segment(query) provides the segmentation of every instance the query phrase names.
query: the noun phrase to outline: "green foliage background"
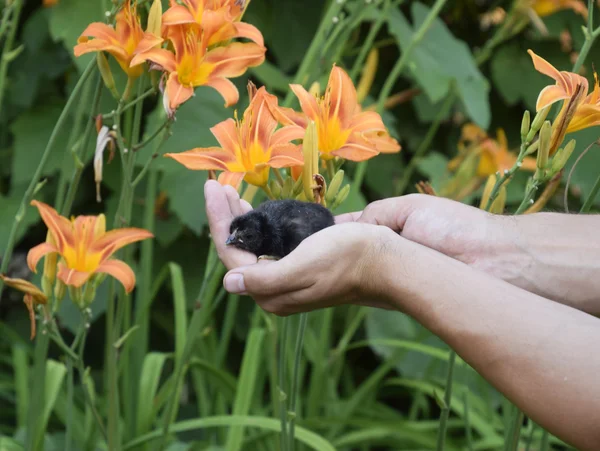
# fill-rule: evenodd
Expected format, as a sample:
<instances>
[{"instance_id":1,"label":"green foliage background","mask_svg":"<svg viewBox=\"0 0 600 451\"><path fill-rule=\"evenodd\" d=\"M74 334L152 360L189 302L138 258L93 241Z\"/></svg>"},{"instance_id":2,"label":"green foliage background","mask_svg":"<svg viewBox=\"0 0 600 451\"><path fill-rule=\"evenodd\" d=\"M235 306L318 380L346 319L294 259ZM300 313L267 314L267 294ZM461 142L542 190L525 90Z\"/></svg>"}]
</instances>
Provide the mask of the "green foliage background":
<instances>
[{"instance_id":1,"label":"green foliage background","mask_svg":"<svg viewBox=\"0 0 600 451\"><path fill-rule=\"evenodd\" d=\"M417 87L421 94L383 114L384 121L403 148L401 154L381 156L368 163L362 186L355 186L340 212L360 209L373 200L396 195L404 172L452 88L457 99L412 176L408 192L418 180L430 180L435 188L447 175L446 163L455 155L462 117L495 134L496 127L505 128L512 148L519 145L519 128L524 108L534 112L537 95L551 80L535 71L526 50L530 48L560 69L569 70L573 64L558 42L561 31L569 30L576 50L583 44L582 17L566 10L543 19L550 33L544 36L532 26L497 47L487 62L478 65L477 54L494 32L480 28L480 16L498 6L509 8L510 2L449 1L413 54L391 93ZM444 390L448 353L446 345L407 316L398 313L351 307L310 314L306 338L298 423L306 443L318 443L323 436L338 449L435 449L441 396ZM61 0L53 8L43 8L38 1L26 1L17 36L23 50L10 65L5 99L0 112L0 257L3 253L19 203L72 88L92 56L75 59L71 51L85 25L104 18L104 0ZM252 299L228 296L212 311L194 351L195 365L181 395L177 421L198 421L174 437L168 449L278 449L274 431L277 427L263 370L275 360L270 329L258 329L251 323L257 314ZM185 320L201 300L197 297L204 278L209 241L202 194L206 173L189 171L170 159L158 158L152 163L163 203L156 208L150 317L149 346L140 380L135 380L138 418L145 426L123 432L127 442L162 425L154 407L165 395L165 385L185 331ZM244 18L262 31L268 50L266 63L235 81L242 95L237 107L241 112L248 103L244 88L248 77L283 98L330 3L322 0L253 0ZM457 365L446 449L502 449L511 411L508 403L465 364ZM26 363L31 355L28 317L18 294L5 289L0 307L0 450L20 449L24 433L19 416L28 395L18 379L29 374ZM214 90L198 88L195 97L180 108L170 138L159 152L175 152L217 144L208 128L233 114ZM319 63L304 85L318 79L324 87L332 61L349 68L372 24L380 19L380 1L347 0L347 15L340 17L336 39L320 50ZM365 106L375 102L384 81L427 14L432 1L396 1L376 39L381 54L375 82ZM109 219L115 215L121 183L120 165L105 165L101 204L96 203L92 169L93 143L82 153L85 167L72 214L106 213ZM67 385L59 351L53 349L45 390L58 398L43 400L49 408L44 450L64 449ZM45 183L36 198L53 205L59 200L75 164L69 150L76 144L70 130L78 126L70 118L43 172ZM85 355L99 400L106 396L102 379L107 283L103 284L92 307L93 319ZM35 209L29 207L18 236L19 243L9 269L10 275L30 277L23 260L28 249L44 240L46 231ZM592 150L573 173L570 201L575 205L588 195L600 171L600 151ZM80 389L75 392L80 418L73 419L79 449L95 449L86 433L90 428ZM150 134L162 121L161 100L152 96L144 105L144 133ZM67 335L76 333L80 314L66 298L58 318ZM132 226L144 226L146 181L135 192ZM569 165L599 134L596 128L576 133L577 150ZM509 203L518 205L526 182L523 176L510 185ZM157 149L152 145L138 152L138 171ZM340 340L354 323L350 346L340 354ZM586 74L591 80L591 62L600 62L597 45L589 54ZM101 110L106 113L114 108L109 92L102 93ZM231 437L231 424L252 426L236 439ZM547 208L562 210L562 187ZM91 103L91 83L81 102L82 109ZM272 417L273 423L248 420L245 416ZM114 73L120 86L126 83L115 63ZM209 420L215 415L227 415L235 413L229 420ZM347 165L351 183L357 166ZM549 440L559 450L559 440ZM480 192L470 199L476 204ZM217 297L225 295L215 286ZM538 428L534 443L542 436Z\"/></svg>"}]
</instances>

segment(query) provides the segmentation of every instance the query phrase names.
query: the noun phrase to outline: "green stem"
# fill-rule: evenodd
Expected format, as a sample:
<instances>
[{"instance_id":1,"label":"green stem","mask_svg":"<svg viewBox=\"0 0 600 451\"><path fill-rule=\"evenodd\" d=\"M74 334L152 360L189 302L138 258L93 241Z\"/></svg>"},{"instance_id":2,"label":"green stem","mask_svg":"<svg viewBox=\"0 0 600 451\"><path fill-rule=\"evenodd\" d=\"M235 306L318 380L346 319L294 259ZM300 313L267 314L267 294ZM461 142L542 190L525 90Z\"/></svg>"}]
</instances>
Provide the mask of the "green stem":
<instances>
[{"instance_id":1,"label":"green stem","mask_svg":"<svg viewBox=\"0 0 600 451\"><path fill-rule=\"evenodd\" d=\"M25 449L34 451L40 449L44 431L38 430L44 406L45 392L46 365L49 342L49 337L45 327L37 337L34 356L33 378L32 379L35 383L32 388L32 394L31 394L27 427L25 442Z\"/></svg>"},{"instance_id":2,"label":"green stem","mask_svg":"<svg viewBox=\"0 0 600 451\"><path fill-rule=\"evenodd\" d=\"M385 102L389 96L398 77L399 77L407 63L415 47L420 43L447 1L448 0L437 0L431 9L429 13L419 28L413 36L411 40L399 59L394 66L390 74L385 81L379 96L377 106L377 110L380 114L383 111Z\"/></svg>"},{"instance_id":3,"label":"green stem","mask_svg":"<svg viewBox=\"0 0 600 451\"><path fill-rule=\"evenodd\" d=\"M167 119L160 127L147 138L143 141L133 146L133 150L134 152L140 150L151 142L167 127L171 124L171 120Z\"/></svg>"},{"instance_id":4,"label":"green stem","mask_svg":"<svg viewBox=\"0 0 600 451\"><path fill-rule=\"evenodd\" d=\"M600 177L599 175L590 193L580 211L580 213L588 213L593 205L598 193L600 190Z\"/></svg>"},{"instance_id":5,"label":"green stem","mask_svg":"<svg viewBox=\"0 0 600 451\"><path fill-rule=\"evenodd\" d=\"M521 203L518 208L514 214L519 215L523 213L527 208L533 204L533 197L535 196L535 192L539 189L540 183L538 182L532 181L531 186L529 186Z\"/></svg>"},{"instance_id":6,"label":"green stem","mask_svg":"<svg viewBox=\"0 0 600 451\"><path fill-rule=\"evenodd\" d=\"M89 98L92 92L92 85L91 80L86 84L76 111L74 121L64 154L62 167L59 178L57 194L56 195L54 204L56 211L62 211L65 200L65 193L67 186L67 169L70 165L70 161L74 160L76 168L79 162L76 156L76 148L80 146L76 139L80 137L83 122L83 118L85 114L86 107L89 103Z\"/></svg>"},{"instance_id":7,"label":"green stem","mask_svg":"<svg viewBox=\"0 0 600 451\"><path fill-rule=\"evenodd\" d=\"M378 33L388 16L387 13L390 7L390 0L384 0L384 5L377 19L372 25L365 41L355 62L351 71L350 76L353 80L356 80L372 47Z\"/></svg>"},{"instance_id":8,"label":"green stem","mask_svg":"<svg viewBox=\"0 0 600 451\"><path fill-rule=\"evenodd\" d=\"M296 403L299 379L300 377L300 363L302 354L303 344L307 321L308 313L303 313L299 315L299 323L295 349L295 354L292 378L292 382L290 390L289 417L289 450L294 451L295 447L295 433L294 431L297 414L296 409Z\"/></svg>"},{"instance_id":9,"label":"green stem","mask_svg":"<svg viewBox=\"0 0 600 451\"><path fill-rule=\"evenodd\" d=\"M124 105L120 111L122 113L126 112L126 111L135 106L139 103L143 101L150 96L155 94L154 88L148 90L134 100ZM118 115L116 110L112 112L102 116L103 119L109 119L114 118Z\"/></svg>"},{"instance_id":10,"label":"green stem","mask_svg":"<svg viewBox=\"0 0 600 451\"><path fill-rule=\"evenodd\" d=\"M75 161L75 166L74 170L64 204L61 213L64 216L68 217L70 213L79 185L84 168L85 167L82 161L86 160L85 150L87 150L94 125L93 119L97 113L102 92L103 84L101 77L100 76L97 82L96 90L91 109L87 125L84 131L83 138L80 145L73 152L73 157Z\"/></svg>"},{"instance_id":11,"label":"green stem","mask_svg":"<svg viewBox=\"0 0 600 451\"><path fill-rule=\"evenodd\" d=\"M450 405L452 394L453 378L453 374L456 358L456 353L451 350L448 366L447 378L444 399L444 404L441 410L440 419L440 426L438 430L437 447L436 446L437 451L443 451L445 447L447 425L450 409Z\"/></svg>"},{"instance_id":12,"label":"green stem","mask_svg":"<svg viewBox=\"0 0 600 451\"><path fill-rule=\"evenodd\" d=\"M320 23L319 27L317 31L294 79L294 83L299 84L305 84L312 68L312 66L317 58L321 50L327 34L330 28L333 24L333 20L341 10L343 6L343 2L339 2L336 0L332 0L329 7ZM289 107L294 97L293 93L290 89L283 103L284 106Z\"/></svg>"},{"instance_id":13,"label":"green stem","mask_svg":"<svg viewBox=\"0 0 600 451\"><path fill-rule=\"evenodd\" d=\"M73 402L74 404L73 387L74 382L73 379L73 363L71 359L67 359L67 412L65 446L65 451L71 451L72 447L72 434L73 412Z\"/></svg>"},{"instance_id":14,"label":"green stem","mask_svg":"<svg viewBox=\"0 0 600 451\"><path fill-rule=\"evenodd\" d=\"M456 96L455 92L453 89L447 96L444 102L440 108L426 135L405 169L404 169L402 178L398 183L395 194L400 195L404 193L416 168L423 156L429 148L438 130L441 123L448 114L455 100Z\"/></svg>"},{"instance_id":15,"label":"green stem","mask_svg":"<svg viewBox=\"0 0 600 451\"><path fill-rule=\"evenodd\" d=\"M540 451L547 451L550 449L549 444L549 435L548 431L544 430L542 436Z\"/></svg>"},{"instance_id":16,"label":"green stem","mask_svg":"<svg viewBox=\"0 0 600 451\"><path fill-rule=\"evenodd\" d=\"M504 173L499 177L497 179L490 194L485 210L489 211L493 203L496 199L499 194L501 186L510 179L519 168L522 164L522 162L526 155L525 156L528 146L529 142L522 141L520 148L519 154L513 166L509 169L504 171ZM526 200L529 201L530 198Z\"/></svg>"},{"instance_id":17,"label":"green stem","mask_svg":"<svg viewBox=\"0 0 600 451\"><path fill-rule=\"evenodd\" d=\"M278 383L280 407L281 430L280 441L281 451L288 451L288 428L287 405L286 381L285 370L286 361L285 357L287 345L288 326L289 318L285 317L280 319L281 332L279 338L278 361Z\"/></svg>"},{"instance_id":18,"label":"green stem","mask_svg":"<svg viewBox=\"0 0 600 451\"><path fill-rule=\"evenodd\" d=\"M12 6L12 16L10 17L11 21L9 22L6 16L7 21L2 23L7 27L10 27L0 58L0 111L2 111L4 94L6 90L6 78L9 64L11 63L14 58L9 55L14 51L13 46L18 28L21 11L25 0L15 0Z\"/></svg>"},{"instance_id":19,"label":"green stem","mask_svg":"<svg viewBox=\"0 0 600 451\"><path fill-rule=\"evenodd\" d=\"M16 244L17 233L20 227L24 217L26 209L33 196L35 190L57 138L65 123L78 95L85 83L87 79L95 69L95 61L91 61L77 83L70 96L55 126L29 185L22 199L16 216L11 229L0 268L0 273L4 273L11 259L13 249ZM0 299L2 295L4 284L0 281Z\"/></svg>"},{"instance_id":20,"label":"green stem","mask_svg":"<svg viewBox=\"0 0 600 451\"><path fill-rule=\"evenodd\" d=\"M469 390L465 389L463 393L464 411L465 432L467 444L467 451L473 451L473 441L471 428L469 402L468 403Z\"/></svg>"},{"instance_id":21,"label":"green stem","mask_svg":"<svg viewBox=\"0 0 600 451\"><path fill-rule=\"evenodd\" d=\"M505 444L504 451L516 451L518 448L519 440L521 431L521 427L523 422L524 416L523 412L519 409L515 407L515 412L512 419Z\"/></svg>"}]
</instances>

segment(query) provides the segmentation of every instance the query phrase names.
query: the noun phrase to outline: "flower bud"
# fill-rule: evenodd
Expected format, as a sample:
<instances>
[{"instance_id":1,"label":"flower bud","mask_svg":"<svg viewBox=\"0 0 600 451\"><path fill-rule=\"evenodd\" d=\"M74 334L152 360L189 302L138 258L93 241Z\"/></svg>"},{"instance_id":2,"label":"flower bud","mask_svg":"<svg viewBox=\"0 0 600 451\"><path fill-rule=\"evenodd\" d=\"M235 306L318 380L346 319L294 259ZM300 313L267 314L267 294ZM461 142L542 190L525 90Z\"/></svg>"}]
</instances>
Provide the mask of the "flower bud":
<instances>
[{"instance_id":1,"label":"flower bud","mask_svg":"<svg viewBox=\"0 0 600 451\"><path fill-rule=\"evenodd\" d=\"M571 139L564 148L560 148L556 153L552 160L551 165L551 174L554 175L564 168L575 148L576 142L574 139Z\"/></svg>"},{"instance_id":2,"label":"flower bud","mask_svg":"<svg viewBox=\"0 0 600 451\"><path fill-rule=\"evenodd\" d=\"M72 286L68 286L69 295L71 299L71 301L75 303L78 307L83 308L83 291L81 287L76 287Z\"/></svg>"},{"instance_id":3,"label":"flower bud","mask_svg":"<svg viewBox=\"0 0 600 451\"><path fill-rule=\"evenodd\" d=\"M327 190L326 199L326 203L332 203L340 190L342 184L344 179L344 170L339 170L334 176L330 182L329 187Z\"/></svg>"},{"instance_id":4,"label":"flower bud","mask_svg":"<svg viewBox=\"0 0 600 451\"><path fill-rule=\"evenodd\" d=\"M276 180L272 179L271 179L269 183L269 188L273 196L278 199L282 197L282 188Z\"/></svg>"},{"instance_id":5,"label":"flower bud","mask_svg":"<svg viewBox=\"0 0 600 451\"><path fill-rule=\"evenodd\" d=\"M120 96L116 88L115 81L107 59L103 52L97 52L96 60L101 76L106 87L111 93L116 100L120 99Z\"/></svg>"},{"instance_id":6,"label":"flower bud","mask_svg":"<svg viewBox=\"0 0 600 451\"><path fill-rule=\"evenodd\" d=\"M346 185L342 188L341 189L336 197L332 203L330 207L331 210L334 210L340 206L347 198L349 194L351 188L349 184L347 185Z\"/></svg>"},{"instance_id":7,"label":"flower bud","mask_svg":"<svg viewBox=\"0 0 600 451\"><path fill-rule=\"evenodd\" d=\"M162 15L162 4L161 0L154 0L149 12L147 28L147 32L149 32L156 36L161 37Z\"/></svg>"},{"instance_id":8,"label":"flower bud","mask_svg":"<svg viewBox=\"0 0 600 451\"><path fill-rule=\"evenodd\" d=\"M48 286L43 290L47 297L51 297L52 287L56 279L57 267L57 253L53 252L48 254L44 257L44 264L42 284L46 284ZM52 235L50 231L47 232L46 242L51 245L55 246L56 244ZM50 291L46 291L47 288Z\"/></svg>"},{"instance_id":9,"label":"flower bud","mask_svg":"<svg viewBox=\"0 0 600 451\"><path fill-rule=\"evenodd\" d=\"M292 197L295 197L302 192L303 188L303 181L301 175L296 181L293 186L293 188L291 192Z\"/></svg>"},{"instance_id":10,"label":"flower bud","mask_svg":"<svg viewBox=\"0 0 600 451\"><path fill-rule=\"evenodd\" d=\"M311 121L308 126L303 141L303 146L304 166L302 174L302 180L305 197L310 201L314 201L313 184L313 176L318 173L318 163L319 159L317 131L315 122Z\"/></svg>"},{"instance_id":11,"label":"flower bud","mask_svg":"<svg viewBox=\"0 0 600 451\"><path fill-rule=\"evenodd\" d=\"M294 183L291 177L287 177L284 181L283 187L281 189L281 198L286 199L290 199L288 198L292 197L294 187ZM300 186L301 188L301 180L298 182Z\"/></svg>"},{"instance_id":12,"label":"flower bud","mask_svg":"<svg viewBox=\"0 0 600 451\"><path fill-rule=\"evenodd\" d=\"M521 138L523 142L525 142L529 131L531 126L530 113L527 109L524 113L521 126Z\"/></svg>"},{"instance_id":13,"label":"flower bud","mask_svg":"<svg viewBox=\"0 0 600 451\"><path fill-rule=\"evenodd\" d=\"M362 75L358 85L357 86L357 99L359 104L362 103L369 93L373 83L377 69L379 57L379 53L377 48L373 48L369 53L366 62L362 71Z\"/></svg>"},{"instance_id":14,"label":"flower bud","mask_svg":"<svg viewBox=\"0 0 600 451\"><path fill-rule=\"evenodd\" d=\"M545 169L548 163L550 142L552 134L552 129L551 125L549 121L545 121L540 131L539 140L539 145L536 162L537 168L541 170Z\"/></svg>"},{"instance_id":15,"label":"flower bud","mask_svg":"<svg viewBox=\"0 0 600 451\"><path fill-rule=\"evenodd\" d=\"M505 207L507 194L505 185L503 184L500 188L498 194L488 210L490 213L501 214L503 213ZM488 203L494 187L497 181L497 176L493 174L489 176L484 189L480 204L480 209L485 209Z\"/></svg>"},{"instance_id":16,"label":"flower bud","mask_svg":"<svg viewBox=\"0 0 600 451\"><path fill-rule=\"evenodd\" d=\"M62 280L58 279L54 287L54 297L56 302L53 306L53 309L56 313L60 307L61 303L65 296L66 292L66 286Z\"/></svg>"},{"instance_id":17,"label":"flower bud","mask_svg":"<svg viewBox=\"0 0 600 451\"><path fill-rule=\"evenodd\" d=\"M537 133L541 128L549 112L550 107L546 107L537 113L532 123L528 135L527 133L526 142L531 142Z\"/></svg>"},{"instance_id":18,"label":"flower bud","mask_svg":"<svg viewBox=\"0 0 600 451\"><path fill-rule=\"evenodd\" d=\"M92 278L87 284L83 293L82 298L83 303L81 308L86 308L91 305L95 298L97 287L99 284L97 280L93 280L93 275Z\"/></svg>"}]
</instances>

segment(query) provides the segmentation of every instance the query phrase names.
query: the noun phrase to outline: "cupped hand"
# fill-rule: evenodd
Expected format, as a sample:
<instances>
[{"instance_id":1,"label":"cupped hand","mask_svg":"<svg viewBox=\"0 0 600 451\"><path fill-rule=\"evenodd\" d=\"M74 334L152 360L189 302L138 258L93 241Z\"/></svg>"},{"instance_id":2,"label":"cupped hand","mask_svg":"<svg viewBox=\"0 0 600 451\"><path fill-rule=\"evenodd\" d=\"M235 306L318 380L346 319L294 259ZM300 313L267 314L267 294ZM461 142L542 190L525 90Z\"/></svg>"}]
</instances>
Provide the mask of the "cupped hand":
<instances>
[{"instance_id":1,"label":"cupped hand","mask_svg":"<svg viewBox=\"0 0 600 451\"><path fill-rule=\"evenodd\" d=\"M345 303L358 303L387 308L393 308L386 303L382 285L377 282L385 264L386 256L402 239L389 228L369 224L351 223L334 225L307 238L291 253L279 261L259 261L253 254L225 245L231 221L234 217L251 210L251 206L240 197L232 187L223 187L216 182L210 180L205 186L206 208L211 232L219 257L229 270L224 279L224 286L230 293L249 294L265 310L282 316Z\"/></svg>"},{"instance_id":2,"label":"cupped hand","mask_svg":"<svg viewBox=\"0 0 600 451\"><path fill-rule=\"evenodd\" d=\"M337 222L353 222L382 225L390 228L406 239L430 248L469 265L488 272L496 276L501 276L502 270L496 261L501 250L508 247L511 241L509 232L511 228L510 219L490 214L482 210L451 200L429 195L413 194L404 196L386 199L371 203L362 211L339 216Z\"/></svg>"}]
</instances>

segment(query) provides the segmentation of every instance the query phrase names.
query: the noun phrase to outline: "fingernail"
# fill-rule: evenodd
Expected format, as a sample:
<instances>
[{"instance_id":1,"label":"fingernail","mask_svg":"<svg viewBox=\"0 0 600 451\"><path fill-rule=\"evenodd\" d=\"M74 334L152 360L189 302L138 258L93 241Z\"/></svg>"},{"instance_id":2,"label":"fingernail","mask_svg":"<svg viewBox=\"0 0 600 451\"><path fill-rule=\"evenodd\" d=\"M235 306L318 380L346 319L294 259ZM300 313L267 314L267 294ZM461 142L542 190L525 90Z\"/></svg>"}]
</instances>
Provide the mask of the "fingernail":
<instances>
[{"instance_id":1,"label":"fingernail","mask_svg":"<svg viewBox=\"0 0 600 451\"><path fill-rule=\"evenodd\" d=\"M224 286L227 291L231 293L238 294L245 293L246 289L243 275L239 273L233 273L226 276L224 280Z\"/></svg>"}]
</instances>

